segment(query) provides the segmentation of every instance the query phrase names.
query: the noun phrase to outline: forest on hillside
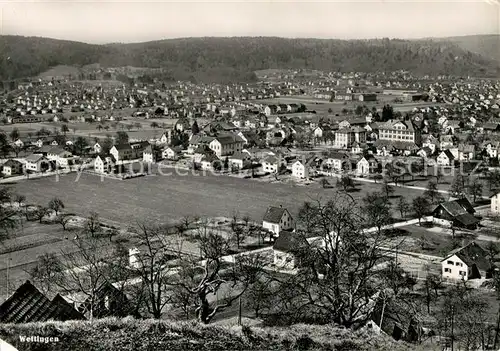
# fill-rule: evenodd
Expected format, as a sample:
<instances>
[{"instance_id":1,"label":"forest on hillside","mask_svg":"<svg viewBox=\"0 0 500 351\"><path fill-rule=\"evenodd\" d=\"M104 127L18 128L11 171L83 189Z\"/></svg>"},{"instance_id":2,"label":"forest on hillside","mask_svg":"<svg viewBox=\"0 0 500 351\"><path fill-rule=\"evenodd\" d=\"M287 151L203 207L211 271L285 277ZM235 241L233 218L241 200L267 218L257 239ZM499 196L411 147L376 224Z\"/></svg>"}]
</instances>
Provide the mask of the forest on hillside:
<instances>
[{"instance_id":1,"label":"forest on hillside","mask_svg":"<svg viewBox=\"0 0 500 351\"><path fill-rule=\"evenodd\" d=\"M131 66L140 67L163 68L171 79L227 82L256 80L254 71L271 68L296 69L300 68L347 72L355 71L372 72L404 69L416 74L496 77L500 72L497 61L463 49L451 42L427 40L412 41L392 39L354 40L289 39L270 37L203 38L174 39L141 43L97 45L35 37L0 36L0 81L34 76L56 65L70 65L79 66L95 63L111 67Z\"/></svg>"}]
</instances>

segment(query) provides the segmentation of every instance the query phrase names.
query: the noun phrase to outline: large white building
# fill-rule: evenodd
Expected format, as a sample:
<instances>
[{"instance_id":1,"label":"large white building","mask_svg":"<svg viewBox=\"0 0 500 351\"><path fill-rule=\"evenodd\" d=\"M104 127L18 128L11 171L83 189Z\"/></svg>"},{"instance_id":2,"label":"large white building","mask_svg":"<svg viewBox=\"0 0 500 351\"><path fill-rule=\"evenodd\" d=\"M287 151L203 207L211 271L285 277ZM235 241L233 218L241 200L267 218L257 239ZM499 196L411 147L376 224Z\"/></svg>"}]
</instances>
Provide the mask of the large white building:
<instances>
[{"instance_id":1,"label":"large white building","mask_svg":"<svg viewBox=\"0 0 500 351\"><path fill-rule=\"evenodd\" d=\"M408 142L417 142L417 136L413 124L409 121L391 120L384 123L379 126L379 140L397 141Z\"/></svg>"},{"instance_id":2,"label":"large white building","mask_svg":"<svg viewBox=\"0 0 500 351\"><path fill-rule=\"evenodd\" d=\"M242 151L244 143L243 139L237 135L233 134L235 135L231 135L219 136L215 137L209 144L210 149L214 151L215 154L219 157L229 156L235 153Z\"/></svg>"}]
</instances>

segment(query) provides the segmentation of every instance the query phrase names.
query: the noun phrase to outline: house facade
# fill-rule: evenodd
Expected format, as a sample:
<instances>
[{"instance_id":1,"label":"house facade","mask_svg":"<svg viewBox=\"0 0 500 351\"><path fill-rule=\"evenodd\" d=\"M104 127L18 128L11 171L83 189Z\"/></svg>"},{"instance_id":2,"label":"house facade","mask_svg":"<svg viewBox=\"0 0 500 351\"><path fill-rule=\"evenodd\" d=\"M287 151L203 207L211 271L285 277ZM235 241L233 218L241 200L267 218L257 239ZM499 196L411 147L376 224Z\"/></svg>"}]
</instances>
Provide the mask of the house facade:
<instances>
[{"instance_id":1,"label":"house facade","mask_svg":"<svg viewBox=\"0 0 500 351\"><path fill-rule=\"evenodd\" d=\"M270 206L264 216L262 225L264 229L266 229L273 233L277 238L282 230L292 230L295 226L294 221L291 215L288 210L282 207L278 207Z\"/></svg>"},{"instance_id":2,"label":"house facade","mask_svg":"<svg viewBox=\"0 0 500 351\"><path fill-rule=\"evenodd\" d=\"M492 269L493 267L487 258L487 252L480 246L474 242L472 242L465 246L452 251L441 261L442 273L442 278L453 280L462 280L466 281L472 279L478 279L491 277Z\"/></svg>"},{"instance_id":3,"label":"house facade","mask_svg":"<svg viewBox=\"0 0 500 351\"><path fill-rule=\"evenodd\" d=\"M496 215L500 214L500 192L490 197L491 201L490 208L490 212L495 215Z\"/></svg>"},{"instance_id":4,"label":"house facade","mask_svg":"<svg viewBox=\"0 0 500 351\"><path fill-rule=\"evenodd\" d=\"M305 163L301 161L298 160L292 164L292 176L296 178L301 179L308 178L309 176L309 166Z\"/></svg>"}]
</instances>

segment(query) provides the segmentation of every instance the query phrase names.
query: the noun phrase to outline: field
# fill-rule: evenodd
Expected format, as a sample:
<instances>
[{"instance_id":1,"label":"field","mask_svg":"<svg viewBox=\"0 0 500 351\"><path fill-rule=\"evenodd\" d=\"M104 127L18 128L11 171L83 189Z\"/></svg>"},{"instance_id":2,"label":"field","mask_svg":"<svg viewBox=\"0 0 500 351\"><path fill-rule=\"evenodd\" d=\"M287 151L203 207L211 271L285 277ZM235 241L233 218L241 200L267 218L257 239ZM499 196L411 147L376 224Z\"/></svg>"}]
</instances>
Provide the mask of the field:
<instances>
[{"instance_id":1,"label":"field","mask_svg":"<svg viewBox=\"0 0 500 351\"><path fill-rule=\"evenodd\" d=\"M153 128L150 126L153 121L160 125L164 124L169 127L173 125L178 120L169 118L149 119L131 117L130 115L119 122L102 122L88 123L71 121L67 123L57 122L30 123L6 125L0 127L0 130L8 134L14 129L18 129L22 137L25 137L31 134L32 140L37 140L36 132L42 128L52 131L56 130L61 131L61 125L66 124L70 130L67 134L67 139L72 140L79 136L90 138L88 139L104 138L108 135L114 135L119 131L126 131L130 139L148 139L160 137L163 131L163 128ZM142 128L133 127L130 131L126 125L134 125L139 122ZM97 129L97 125L108 126L109 130L101 129ZM202 126L204 121L198 121Z\"/></svg>"},{"instance_id":2,"label":"field","mask_svg":"<svg viewBox=\"0 0 500 351\"><path fill-rule=\"evenodd\" d=\"M320 114L327 114L330 108L332 110L331 114L337 114L342 115L341 112L344 108L350 110L354 110L358 106L366 105L370 110L375 106L379 112L385 104L390 104L397 111L405 112L410 111L414 108L424 108L430 106L435 106L441 104L421 102L411 103L394 103L395 96L387 95L378 95L377 97L378 101L372 102L350 101L349 102L337 101L330 102L324 99L318 99L311 96L289 96L271 99L257 100L253 100L254 103L263 104L275 104L284 103L288 104L292 103L303 104L307 107L307 110L313 110Z\"/></svg>"},{"instance_id":3,"label":"field","mask_svg":"<svg viewBox=\"0 0 500 351\"><path fill-rule=\"evenodd\" d=\"M133 224L138 220L148 220L160 222L167 222L188 215L196 215L213 217L220 216L230 216L236 209L242 215L249 215L253 220L260 221L268 206L281 204L286 207L295 215L304 201L326 200L337 190L321 188L317 183L306 186L299 186L288 184L273 184L224 176L193 174L180 175L169 169L163 172L171 172L171 175L152 175L145 178L138 178L120 181L91 175L82 174L77 182L75 173L60 176L58 183L54 177L24 181L12 185L13 191L26 195L28 201L35 203L46 203L55 196L61 198L69 211L85 216L91 211L96 211L104 218L126 224ZM369 191L380 191L380 185L369 183L363 183L357 192L350 193L356 198L362 197ZM404 195L408 200L420 194L419 190L397 189L395 195Z\"/></svg>"},{"instance_id":4,"label":"field","mask_svg":"<svg viewBox=\"0 0 500 351\"><path fill-rule=\"evenodd\" d=\"M21 226L12 237L5 241L0 246L0 301L2 301L2 295L6 294L8 286L7 283L7 275L9 275L10 293L30 276L25 272L33 267L39 255L50 252L60 254L62 249L66 252L75 251L75 246L70 242L75 234L72 230L63 231L61 225L51 224L41 224L37 222L29 222L23 221Z\"/></svg>"}]
</instances>

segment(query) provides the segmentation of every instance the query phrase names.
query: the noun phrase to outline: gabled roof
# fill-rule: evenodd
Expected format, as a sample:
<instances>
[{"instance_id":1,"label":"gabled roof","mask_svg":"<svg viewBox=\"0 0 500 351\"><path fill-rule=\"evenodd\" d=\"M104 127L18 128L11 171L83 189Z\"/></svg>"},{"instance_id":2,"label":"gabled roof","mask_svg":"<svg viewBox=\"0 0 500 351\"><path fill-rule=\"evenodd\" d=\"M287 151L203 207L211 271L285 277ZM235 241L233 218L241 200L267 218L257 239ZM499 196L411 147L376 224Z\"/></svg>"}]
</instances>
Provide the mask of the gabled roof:
<instances>
[{"instance_id":1,"label":"gabled roof","mask_svg":"<svg viewBox=\"0 0 500 351\"><path fill-rule=\"evenodd\" d=\"M50 320L59 320L63 321L73 319L79 315L76 311L72 312L68 309L73 307L69 305L65 306L57 298L55 302L50 300L37 289L30 281L27 281L19 287L10 298L5 301L0 307L0 322L7 323L17 323L44 322Z\"/></svg>"},{"instance_id":2,"label":"gabled roof","mask_svg":"<svg viewBox=\"0 0 500 351\"><path fill-rule=\"evenodd\" d=\"M288 231L280 231L280 235L276 240L273 246L273 249L278 251L285 252L293 252L299 250L307 245L307 240L303 237L297 233Z\"/></svg>"},{"instance_id":3,"label":"gabled roof","mask_svg":"<svg viewBox=\"0 0 500 351\"><path fill-rule=\"evenodd\" d=\"M32 154L28 156L24 159L28 162L36 163L37 162L44 158L44 156L39 154Z\"/></svg>"},{"instance_id":4,"label":"gabled roof","mask_svg":"<svg viewBox=\"0 0 500 351\"><path fill-rule=\"evenodd\" d=\"M453 256L456 255L469 267L475 264L479 269L484 270L489 270L491 267L491 265L487 258L487 254L485 250L480 246L474 242L472 242L467 245L463 247L454 250L449 253L443 260L444 261Z\"/></svg>"},{"instance_id":5,"label":"gabled roof","mask_svg":"<svg viewBox=\"0 0 500 351\"><path fill-rule=\"evenodd\" d=\"M278 207L270 206L266 212L264 216L263 221L269 222L272 223L279 223L284 214L286 210L286 209L282 207Z\"/></svg>"},{"instance_id":6,"label":"gabled roof","mask_svg":"<svg viewBox=\"0 0 500 351\"><path fill-rule=\"evenodd\" d=\"M447 149L442 152L442 153L446 154L444 155L447 156L449 160L454 160L455 158L452 153L449 149Z\"/></svg>"},{"instance_id":7,"label":"gabled roof","mask_svg":"<svg viewBox=\"0 0 500 351\"><path fill-rule=\"evenodd\" d=\"M132 148L130 144L117 144L119 145L114 145L114 146L117 150L118 151L132 150Z\"/></svg>"}]
</instances>

